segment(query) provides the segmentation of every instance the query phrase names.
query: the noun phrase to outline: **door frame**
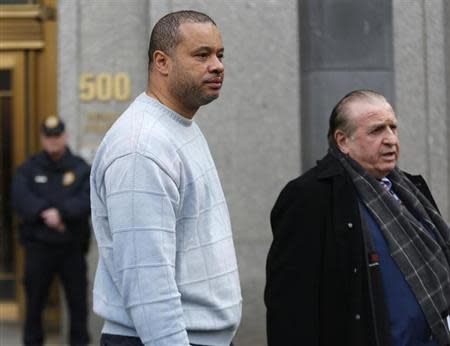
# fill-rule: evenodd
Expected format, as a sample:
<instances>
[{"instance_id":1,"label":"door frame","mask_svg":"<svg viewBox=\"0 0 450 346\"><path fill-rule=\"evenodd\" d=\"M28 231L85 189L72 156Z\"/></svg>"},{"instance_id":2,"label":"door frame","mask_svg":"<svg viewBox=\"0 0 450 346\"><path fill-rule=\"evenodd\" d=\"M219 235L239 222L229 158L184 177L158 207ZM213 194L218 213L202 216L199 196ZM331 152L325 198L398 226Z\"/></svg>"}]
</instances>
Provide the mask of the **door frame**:
<instances>
[{"instance_id":1,"label":"door frame","mask_svg":"<svg viewBox=\"0 0 450 346\"><path fill-rule=\"evenodd\" d=\"M0 69L10 70L12 73L11 89L12 97L12 117L11 121L12 131L12 137L11 169L14 171L20 163L24 161L26 157L26 148L24 138L26 138L26 125L25 82L25 51L6 52L0 51ZM25 296L19 284L23 275L23 264L24 258L23 251L19 245L17 239L17 219L13 218L12 226L14 235L13 240L15 264L16 300L0 303L1 309L0 319L5 320L20 320L23 315Z\"/></svg>"},{"instance_id":2,"label":"door frame","mask_svg":"<svg viewBox=\"0 0 450 346\"><path fill-rule=\"evenodd\" d=\"M57 0L38 0L36 4L14 5L0 5L0 30L2 39L0 43L0 67L12 70L13 74L12 129L13 146L11 156L11 167L14 171L26 158L40 150L39 135L39 125L43 118L51 114L57 114L57 22L56 17ZM22 321L25 313L25 296L22 283L24 263L24 252L18 241L17 230L18 222L17 218L13 218L13 227L15 242L16 301L11 304L0 304L0 321L5 320L2 318L3 310L10 314L15 321ZM58 285L53 285L49 298L49 304L44 315L45 327L53 329L58 328L60 324L61 305L59 302Z\"/></svg>"}]
</instances>

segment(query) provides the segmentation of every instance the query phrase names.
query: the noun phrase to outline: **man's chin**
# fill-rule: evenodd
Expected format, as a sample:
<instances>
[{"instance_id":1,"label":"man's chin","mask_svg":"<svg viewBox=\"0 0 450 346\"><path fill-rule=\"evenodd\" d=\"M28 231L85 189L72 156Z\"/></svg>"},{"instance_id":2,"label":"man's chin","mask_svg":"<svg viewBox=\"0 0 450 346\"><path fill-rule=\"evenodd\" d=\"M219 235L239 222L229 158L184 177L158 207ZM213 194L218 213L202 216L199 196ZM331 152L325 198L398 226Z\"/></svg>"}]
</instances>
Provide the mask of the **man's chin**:
<instances>
[{"instance_id":1,"label":"man's chin","mask_svg":"<svg viewBox=\"0 0 450 346\"><path fill-rule=\"evenodd\" d=\"M396 165L394 164L389 164L391 165L386 165L386 166L382 168L381 173L382 171L382 176L384 177L391 173L395 168Z\"/></svg>"},{"instance_id":2,"label":"man's chin","mask_svg":"<svg viewBox=\"0 0 450 346\"><path fill-rule=\"evenodd\" d=\"M219 93L215 94L206 95L206 96L202 98L202 105L205 105L210 103L215 100L219 97Z\"/></svg>"}]
</instances>

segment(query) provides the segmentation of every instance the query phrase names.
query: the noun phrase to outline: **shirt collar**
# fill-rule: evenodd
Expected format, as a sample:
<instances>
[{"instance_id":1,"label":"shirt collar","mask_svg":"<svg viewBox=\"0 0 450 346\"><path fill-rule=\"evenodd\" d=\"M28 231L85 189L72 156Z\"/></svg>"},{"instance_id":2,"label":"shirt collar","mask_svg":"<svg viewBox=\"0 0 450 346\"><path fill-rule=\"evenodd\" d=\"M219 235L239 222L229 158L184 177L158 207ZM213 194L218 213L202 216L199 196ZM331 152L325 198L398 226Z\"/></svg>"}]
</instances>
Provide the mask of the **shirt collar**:
<instances>
[{"instance_id":1,"label":"shirt collar","mask_svg":"<svg viewBox=\"0 0 450 346\"><path fill-rule=\"evenodd\" d=\"M385 185L388 189L389 190L393 189L392 188L392 182L386 177L385 177L381 179L380 182Z\"/></svg>"}]
</instances>

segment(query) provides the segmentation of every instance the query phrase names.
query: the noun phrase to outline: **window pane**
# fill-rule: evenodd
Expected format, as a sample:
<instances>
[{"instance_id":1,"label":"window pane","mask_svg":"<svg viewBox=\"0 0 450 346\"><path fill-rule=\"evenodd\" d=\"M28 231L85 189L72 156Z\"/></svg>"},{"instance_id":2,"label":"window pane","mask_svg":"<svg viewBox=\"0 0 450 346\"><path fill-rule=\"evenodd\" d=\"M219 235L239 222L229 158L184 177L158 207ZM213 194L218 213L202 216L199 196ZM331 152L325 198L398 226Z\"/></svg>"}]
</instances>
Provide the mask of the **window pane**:
<instances>
[{"instance_id":1,"label":"window pane","mask_svg":"<svg viewBox=\"0 0 450 346\"><path fill-rule=\"evenodd\" d=\"M11 71L9 70L0 70L0 90L4 91L7 90L11 90Z\"/></svg>"}]
</instances>

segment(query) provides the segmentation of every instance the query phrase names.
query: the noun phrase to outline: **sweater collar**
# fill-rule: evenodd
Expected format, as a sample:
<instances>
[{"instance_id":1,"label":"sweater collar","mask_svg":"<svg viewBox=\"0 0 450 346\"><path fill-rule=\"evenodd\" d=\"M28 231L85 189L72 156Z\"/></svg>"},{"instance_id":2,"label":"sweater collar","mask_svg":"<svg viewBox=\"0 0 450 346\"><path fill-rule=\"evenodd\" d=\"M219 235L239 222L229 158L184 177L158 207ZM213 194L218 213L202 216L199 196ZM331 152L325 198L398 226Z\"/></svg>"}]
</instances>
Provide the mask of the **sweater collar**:
<instances>
[{"instance_id":1,"label":"sweater collar","mask_svg":"<svg viewBox=\"0 0 450 346\"><path fill-rule=\"evenodd\" d=\"M174 111L162 103L158 100L154 98L149 96L144 92L136 98L139 101L157 108L162 111L162 112L173 120L179 123L184 126L190 126L192 125L194 121L185 117Z\"/></svg>"}]
</instances>

